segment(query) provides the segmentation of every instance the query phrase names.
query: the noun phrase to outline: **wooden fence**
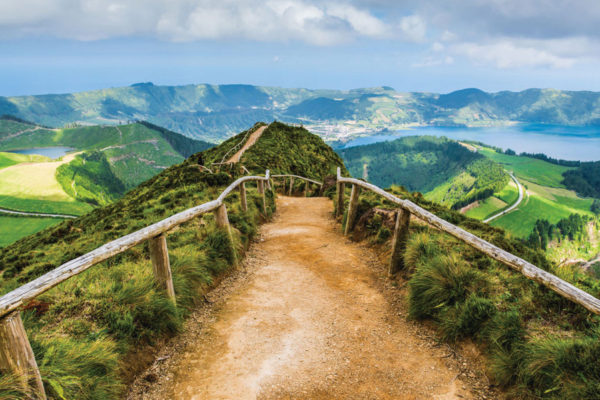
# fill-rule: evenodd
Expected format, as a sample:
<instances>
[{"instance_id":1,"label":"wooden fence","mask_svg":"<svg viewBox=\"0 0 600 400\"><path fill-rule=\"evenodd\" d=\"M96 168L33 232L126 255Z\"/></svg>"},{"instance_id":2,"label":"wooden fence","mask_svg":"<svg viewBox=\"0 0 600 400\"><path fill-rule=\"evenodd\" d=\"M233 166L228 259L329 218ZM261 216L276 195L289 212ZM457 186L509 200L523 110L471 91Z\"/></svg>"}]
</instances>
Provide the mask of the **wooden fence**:
<instances>
[{"instance_id":1,"label":"wooden fence","mask_svg":"<svg viewBox=\"0 0 600 400\"><path fill-rule=\"evenodd\" d=\"M304 197L308 196L310 184L314 184L320 187L323 186L321 182L304 177L296 175L288 174L283 175L272 175L271 178L283 178L282 187L284 195L286 192L286 178L289 178L289 187L287 190L287 195L291 197L292 193L295 179L303 180L305 181L304 192Z\"/></svg>"},{"instance_id":2,"label":"wooden fence","mask_svg":"<svg viewBox=\"0 0 600 400\"><path fill-rule=\"evenodd\" d=\"M389 268L389 273L394 274L403 267L403 254L406 247L410 218L411 214L418 217L436 228L449 234L496 260L520 272L528 278L538 282L562 296L584 307L595 314L600 314L600 300L586 292L548 272L448 222L440 218L415 204L410 201L401 199L387 192L376 186L357 179L342 177L338 167L337 174L337 190L336 209L339 214L344 208L344 186L349 183L352 187L346 220L345 235L349 234L352 230L355 222L358 202L361 189L369 190L400 206L400 210L397 215L392 242L392 253Z\"/></svg>"},{"instance_id":3,"label":"wooden fence","mask_svg":"<svg viewBox=\"0 0 600 400\"><path fill-rule=\"evenodd\" d=\"M41 376L21 319L19 308L36 297L68 279L107 259L128 250L144 241L148 241L154 276L157 281L164 289L171 300L175 303L175 298L166 239L166 235L168 231L183 223L210 212L215 214L217 227L230 230L227 210L224 200L234 190L239 189L241 207L243 211L247 211L247 204L245 182L257 181L258 192L262 195L262 210L266 213L265 181L270 188L270 174L268 169L265 176L245 176L238 179L226 188L217 199L186 210L132 233L112 241L90 252L59 266L46 274L0 297L0 370L12 373L22 378L23 384L31 398L42 399L46 398Z\"/></svg>"}]
</instances>

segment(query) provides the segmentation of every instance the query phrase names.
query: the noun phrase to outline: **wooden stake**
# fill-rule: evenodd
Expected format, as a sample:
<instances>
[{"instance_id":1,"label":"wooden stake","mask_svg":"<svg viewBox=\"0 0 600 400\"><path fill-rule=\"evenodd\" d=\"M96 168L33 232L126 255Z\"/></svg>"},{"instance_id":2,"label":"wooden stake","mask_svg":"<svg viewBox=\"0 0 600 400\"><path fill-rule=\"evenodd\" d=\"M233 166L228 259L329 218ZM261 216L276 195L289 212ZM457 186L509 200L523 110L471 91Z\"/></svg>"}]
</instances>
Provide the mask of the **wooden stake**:
<instances>
[{"instance_id":1,"label":"wooden stake","mask_svg":"<svg viewBox=\"0 0 600 400\"><path fill-rule=\"evenodd\" d=\"M348 210L345 229L344 235L348 235L352 231L354 223L356 217L358 202L361 188L357 185L353 185L352 188L350 200Z\"/></svg>"},{"instance_id":2,"label":"wooden stake","mask_svg":"<svg viewBox=\"0 0 600 400\"><path fill-rule=\"evenodd\" d=\"M307 181L305 181L304 193L304 197L308 197L308 192L309 182Z\"/></svg>"},{"instance_id":3,"label":"wooden stake","mask_svg":"<svg viewBox=\"0 0 600 400\"><path fill-rule=\"evenodd\" d=\"M167 245L165 233L149 240L149 247L153 268L154 276L159 285L165 289L168 297L176 304L176 300L175 293L173 284Z\"/></svg>"},{"instance_id":4,"label":"wooden stake","mask_svg":"<svg viewBox=\"0 0 600 400\"><path fill-rule=\"evenodd\" d=\"M344 194L345 186L343 182L337 182L337 199L336 216L339 216L338 217L343 215L344 203Z\"/></svg>"},{"instance_id":5,"label":"wooden stake","mask_svg":"<svg viewBox=\"0 0 600 400\"><path fill-rule=\"evenodd\" d=\"M220 228L225 228L229 230L230 228L227 211L226 205L225 204L221 204L215 211L216 223L217 227Z\"/></svg>"},{"instance_id":6,"label":"wooden stake","mask_svg":"<svg viewBox=\"0 0 600 400\"><path fill-rule=\"evenodd\" d=\"M258 180L258 191L260 195L261 193L262 198L263 212L266 217L267 213L266 200L264 185L264 181L260 180L259 182Z\"/></svg>"},{"instance_id":7,"label":"wooden stake","mask_svg":"<svg viewBox=\"0 0 600 400\"><path fill-rule=\"evenodd\" d=\"M245 183L243 182L239 185L240 197L240 202L242 211L245 212L247 211L247 203L246 194Z\"/></svg>"},{"instance_id":8,"label":"wooden stake","mask_svg":"<svg viewBox=\"0 0 600 400\"><path fill-rule=\"evenodd\" d=\"M292 177L290 177L289 195L290 196L292 196L292 192L294 183L294 178Z\"/></svg>"},{"instance_id":9,"label":"wooden stake","mask_svg":"<svg viewBox=\"0 0 600 400\"><path fill-rule=\"evenodd\" d=\"M397 213L393 238L392 243L392 249L389 268L389 276L393 275L404 268L404 255L408 238L410 217L410 212L400 208Z\"/></svg>"},{"instance_id":10,"label":"wooden stake","mask_svg":"<svg viewBox=\"0 0 600 400\"><path fill-rule=\"evenodd\" d=\"M4 317L0 322L0 370L5 373L11 373L20 378L24 389L29 394L28 398L39 399L46 399L46 395L40 373L32 350L19 312L15 311Z\"/></svg>"}]
</instances>

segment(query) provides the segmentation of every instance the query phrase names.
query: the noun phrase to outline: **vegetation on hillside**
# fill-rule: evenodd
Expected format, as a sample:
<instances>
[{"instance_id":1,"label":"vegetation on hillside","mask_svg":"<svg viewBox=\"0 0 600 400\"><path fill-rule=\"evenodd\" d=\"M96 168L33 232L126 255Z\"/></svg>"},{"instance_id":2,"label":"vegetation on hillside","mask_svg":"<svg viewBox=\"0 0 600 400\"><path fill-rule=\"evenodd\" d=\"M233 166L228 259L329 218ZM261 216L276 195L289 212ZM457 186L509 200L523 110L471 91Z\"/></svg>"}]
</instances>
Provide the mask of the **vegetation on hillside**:
<instances>
[{"instance_id":1,"label":"vegetation on hillside","mask_svg":"<svg viewBox=\"0 0 600 400\"><path fill-rule=\"evenodd\" d=\"M426 197L451 207L459 208L476 200L484 199L501 190L509 183L509 177L501 166L449 139L429 136L411 136L395 140L338 150L354 177L363 177L366 168L369 181L381 187L387 187L393 184L401 184L412 191L428 192Z\"/></svg>"},{"instance_id":2,"label":"vegetation on hillside","mask_svg":"<svg viewBox=\"0 0 600 400\"><path fill-rule=\"evenodd\" d=\"M262 200L253 184L246 184L249 210L242 213L239 204L239 194L235 191L226 200L230 222L233 229L233 244L229 241L227 233L216 228L213 215L209 214L174 229L167 237L177 303L173 304L154 283L148 249L145 243L96 266L60 285L26 305L23 318L47 391L51 398L112 399L120 396L133 375L145 367L144 361L132 356L137 351L147 352L162 339L176 333L186 317L221 275L239 260L261 221L270 217L274 210L274 199L272 191L267 191L268 208L266 216L262 214ZM214 199L237 177L238 171L211 173L201 169L197 160L210 158L222 150L217 148L192 156L182 163L169 168L127 193L123 198L74 220L65 221L56 226L20 240L0 251L2 274L1 292L5 293L100 245L186 209ZM278 148L283 159L295 159L303 166L292 171L285 171L286 166L268 165L264 167L283 172L294 172L306 176L333 170L340 164L326 165L326 161L316 167L310 160L318 159L332 150L304 130L287 136L285 127L280 126L272 133L283 141ZM243 160L252 172L264 173L262 159L255 160L249 152ZM0 392L7 387L7 380L0 379ZM314 144L307 148L304 142Z\"/></svg>"},{"instance_id":3,"label":"vegetation on hillside","mask_svg":"<svg viewBox=\"0 0 600 400\"><path fill-rule=\"evenodd\" d=\"M556 224L552 224L548 221L544 219L537 220L533 229L527 240L527 244L535 248L547 249L549 243L554 240L560 241L565 240L583 244L583 242L588 240L587 228L590 218L576 214L572 214L567 218L560 219Z\"/></svg>"},{"instance_id":4,"label":"vegetation on hillside","mask_svg":"<svg viewBox=\"0 0 600 400\"><path fill-rule=\"evenodd\" d=\"M405 259L405 269L399 273L409 282L406 287L410 316L416 320L431 320L439 331L441 339L450 343L465 340L474 341L487 357L487 373L494 384L504 388L507 398L548 399L596 398L600 387L600 373L596 361L600 354L600 318L459 241L424 224L415 221L411 223ZM600 297L600 284L598 280L575 267L566 266L558 267L548 261L541 250L531 249L521 242L510 238L502 230L482 223L426 200L418 193L411 193L400 187L395 186L388 190L402 198L409 199L439 216L542 268L551 272L596 296ZM389 254L393 218L386 222L379 214L371 212L373 208L393 210L394 206L369 192L363 192L358 207L357 224L353 236L355 240L365 238L379 248L379 252L386 261Z\"/></svg>"},{"instance_id":5,"label":"vegetation on hillside","mask_svg":"<svg viewBox=\"0 0 600 400\"><path fill-rule=\"evenodd\" d=\"M61 185L65 192L75 199L90 204L94 206L105 205L115 200L123 195L126 189L124 184L114 174L104 153L97 151L92 151L77 155L73 161L67 164L63 164L57 169L56 178Z\"/></svg>"},{"instance_id":6,"label":"vegetation on hillside","mask_svg":"<svg viewBox=\"0 0 600 400\"><path fill-rule=\"evenodd\" d=\"M563 175L564 178L562 182L566 187L577 192L579 195L591 197L600 198L600 161L594 162L582 162L578 168L564 172Z\"/></svg>"}]
</instances>

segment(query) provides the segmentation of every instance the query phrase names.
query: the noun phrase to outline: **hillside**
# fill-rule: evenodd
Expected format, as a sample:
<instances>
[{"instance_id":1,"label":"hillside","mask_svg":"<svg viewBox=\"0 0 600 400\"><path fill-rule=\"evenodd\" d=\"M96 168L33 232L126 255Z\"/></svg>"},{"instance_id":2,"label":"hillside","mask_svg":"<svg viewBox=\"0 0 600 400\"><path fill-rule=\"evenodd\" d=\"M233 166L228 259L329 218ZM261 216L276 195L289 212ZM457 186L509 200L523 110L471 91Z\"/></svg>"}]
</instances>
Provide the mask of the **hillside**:
<instances>
[{"instance_id":1,"label":"hillside","mask_svg":"<svg viewBox=\"0 0 600 400\"><path fill-rule=\"evenodd\" d=\"M9 97L0 97L0 115L9 114L49 126L60 127L73 122L88 124L118 124L124 121L142 119L192 137L217 142L227 138L258 120L279 120L307 125L312 130L332 141L387 129L394 130L416 125L461 126L490 126L518 122L565 125L598 125L600 112L600 92L566 91L551 89L530 89L519 92L506 91L490 93L475 89L465 89L446 94L398 92L389 87L357 89L347 91L295 89L246 85L212 85L158 86L151 83L140 83L131 86L68 94Z\"/></svg>"},{"instance_id":2,"label":"hillside","mask_svg":"<svg viewBox=\"0 0 600 400\"><path fill-rule=\"evenodd\" d=\"M48 391L53 397L78 398L117 398L134 375L147 365L149 349L180 330L182 322L193 307L203 300L203 296L241 256L255 233L259 223L268 219L274 211L273 192L267 191L269 206L266 215L262 214L261 199L253 185L247 185L249 211L241 212L237 193L227 197L229 220L234 229L234 244L230 243L225 232L216 228L212 214L179 227L167 236L177 303L176 307L153 283L147 245L142 245L99 265L53 289L28 306L23 318ZM128 192L123 198L73 220L66 221L1 249L2 283L0 290L4 293L49 271L61 264L116 238L191 207L213 199L237 177L224 172L212 174L199 167L198 162L201 158L206 163L229 150L227 142L218 147L193 155L183 162L170 167ZM282 172L293 172L321 180L324 176L343 164L337 155L319 138L303 129L272 123L253 147L260 148L278 140L277 154L264 159L261 152L247 151L241 161L254 173L263 174L266 167ZM290 164L270 164L278 159L296 160ZM247 132L243 132L231 141L240 141ZM7 382L0 380L0 391L4 390Z\"/></svg>"},{"instance_id":3,"label":"hillside","mask_svg":"<svg viewBox=\"0 0 600 400\"><path fill-rule=\"evenodd\" d=\"M338 150L351 174L356 177L364 178L381 187L388 187L394 184L402 185L411 191L425 192L427 198L450 207L460 208L476 200L490 197L493 193L501 191L509 182L508 176L500 165L489 160L455 141L447 139L428 136L412 136L390 141Z\"/></svg>"},{"instance_id":4,"label":"hillside","mask_svg":"<svg viewBox=\"0 0 600 400\"><path fill-rule=\"evenodd\" d=\"M403 270L399 272L398 284L399 302L404 304L409 318L435 328L439 340L446 343L454 351L479 354L479 372L485 376L490 387L500 388L502 392L486 398L533 399L597 399L600 380L596 360L600 353L600 318L587 312L501 264L483 255L478 251L416 219L411 219ZM401 198L410 200L431 212L460 227L577 285L595 296L600 296L600 285L597 276L587 274L575 266L561 266L548 262L543 252L529 248L523 242L513 239L503 231L426 200L418 193L410 193L401 187L393 186L387 190ZM367 191L361 195L352 240L365 241L379 256L381 261L387 263L391 250L390 238L394 227L394 205ZM344 225L346 216L339 218ZM464 377L464 373L459 373L457 378ZM348 189L345 198L350 198Z\"/></svg>"},{"instance_id":5,"label":"hillside","mask_svg":"<svg viewBox=\"0 0 600 400\"><path fill-rule=\"evenodd\" d=\"M10 117L2 117L0 121L0 208L20 211L80 215L89 211L94 207L107 204L122 196L125 192L171 165L182 161L192 153L211 147L209 143L197 141L145 122L109 127L96 126L50 129ZM0 219L4 222L0 228L0 247L58 221L53 219L23 217L19 220L1 215ZM57 156L69 152L56 160L37 155L17 154L8 151L25 151L35 153L38 147L41 154L58 148Z\"/></svg>"}]
</instances>

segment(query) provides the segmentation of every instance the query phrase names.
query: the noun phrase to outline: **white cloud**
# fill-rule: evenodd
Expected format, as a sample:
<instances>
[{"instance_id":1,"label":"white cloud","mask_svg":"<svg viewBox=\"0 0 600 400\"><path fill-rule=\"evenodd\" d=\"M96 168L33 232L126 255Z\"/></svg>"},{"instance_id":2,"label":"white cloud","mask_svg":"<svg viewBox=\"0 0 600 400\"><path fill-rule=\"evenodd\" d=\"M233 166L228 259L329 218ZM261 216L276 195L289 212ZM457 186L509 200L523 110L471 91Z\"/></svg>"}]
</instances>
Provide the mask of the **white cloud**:
<instances>
[{"instance_id":1,"label":"white cloud","mask_svg":"<svg viewBox=\"0 0 600 400\"><path fill-rule=\"evenodd\" d=\"M401 18L399 26L401 31L405 37L412 41L419 42L424 41L426 34L426 23L420 16L416 15L412 15Z\"/></svg>"},{"instance_id":2,"label":"white cloud","mask_svg":"<svg viewBox=\"0 0 600 400\"><path fill-rule=\"evenodd\" d=\"M93 40L124 36L151 36L172 41L186 41L228 39L241 39L270 42L296 40L321 45L329 45L350 41L359 37L385 37L390 31L386 22L370 13L368 9L360 8L347 4L306 0L77 0L0 0L0 38L6 38L31 35L48 35L79 40Z\"/></svg>"},{"instance_id":3,"label":"white cloud","mask_svg":"<svg viewBox=\"0 0 600 400\"><path fill-rule=\"evenodd\" d=\"M453 46L451 51L456 54L465 56L471 61L476 64L485 65L492 65L502 69L510 68L535 67L570 68L576 61L572 58L559 56L549 51L536 47L521 46L509 41L503 41L489 44L467 43L460 43Z\"/></svg>"}]
</instances>

